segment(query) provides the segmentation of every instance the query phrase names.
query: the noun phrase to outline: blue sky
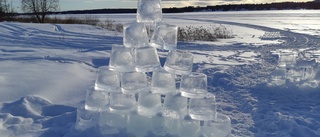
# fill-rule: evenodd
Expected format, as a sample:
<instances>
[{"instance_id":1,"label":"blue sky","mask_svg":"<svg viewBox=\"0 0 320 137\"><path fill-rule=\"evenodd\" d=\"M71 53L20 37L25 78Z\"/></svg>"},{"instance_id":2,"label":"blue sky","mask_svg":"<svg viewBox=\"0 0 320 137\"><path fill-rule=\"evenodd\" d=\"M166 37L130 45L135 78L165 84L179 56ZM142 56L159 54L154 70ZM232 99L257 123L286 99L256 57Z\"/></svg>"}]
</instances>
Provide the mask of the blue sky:
<instances>
[{"instance_id":1,"label":"blue sky","mask_svg":"<svg viewBox=\"0 0 320 137\"><path fill-rule=\"evenodd\" d=\"M109 8L135 8L137 5L137 0L60 0L60 11L71 10L94 9ZM291 0L162 0L162 3L163 7L174 7L195 6L205 6L209 5L226 4L230 4L251 3L269 3L274 2L293 1ZM17 10L19 10L20 2L22 0L12 0L13 4L17 7ZM294 0L297 2L302 2L309 1L311 0Z\"/></svg>"}]
</instances>

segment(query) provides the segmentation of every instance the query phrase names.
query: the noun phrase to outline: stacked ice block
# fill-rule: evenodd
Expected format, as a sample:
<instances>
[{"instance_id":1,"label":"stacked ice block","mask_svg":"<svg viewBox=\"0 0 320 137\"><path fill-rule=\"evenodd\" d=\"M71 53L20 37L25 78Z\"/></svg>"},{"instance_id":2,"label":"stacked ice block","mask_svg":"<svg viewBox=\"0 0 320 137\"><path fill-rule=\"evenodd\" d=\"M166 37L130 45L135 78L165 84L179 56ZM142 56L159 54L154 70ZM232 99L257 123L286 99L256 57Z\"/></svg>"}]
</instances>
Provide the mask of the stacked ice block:
<instances>
[{"instance_id":1,"label":"stacked ice block","mask_svg":"<svg viewBox=\"0 0 320 137\"><path fill-rule=\"evenodd\" d=\"M278 57L278 64L270 75L269 80L269 85L272 86L284 86L289 84L293 84L297 86L306 87L313 87L313 88L318 86L318 80L320 80L316 77L318 68L318 64L315 59L308 58L308 57L304 55L306 53L299 53L299 51L283 50L279 50L276 54ZM299 54L303 55L303 58L299 58Z\"/></svg>"},{"instance_id":2,"label":"stacked ice block","mask_svg":"<svg viewBox=\"0 0 320 137\"><path fill-rule=\"evenodd\" d=\"M102 134L109 136L119 136L119 135L140 137L153 136L169 136L192 137L202 136L209 137L225 137L230 136L231 124L230 120L227 116L216 113L216 105L215 96L207 91L207 76L202 73L192 72L193 62L193 54L187 51L177 49L177 33L178 27L160 22L162 19L161 4L161 0L138 0L137 22L128 23L124 27L124 45L113 45L109 66L104 66L99 68L95 84L94 90L87 91L84 109L78 109L76 129L83 130L87 129L93 126L98 126ZM157 50L169 50L165 64L161 67ZM147 31L145 23L156 24L151 38L148 37Z\"/></svg>"}]
</instances>

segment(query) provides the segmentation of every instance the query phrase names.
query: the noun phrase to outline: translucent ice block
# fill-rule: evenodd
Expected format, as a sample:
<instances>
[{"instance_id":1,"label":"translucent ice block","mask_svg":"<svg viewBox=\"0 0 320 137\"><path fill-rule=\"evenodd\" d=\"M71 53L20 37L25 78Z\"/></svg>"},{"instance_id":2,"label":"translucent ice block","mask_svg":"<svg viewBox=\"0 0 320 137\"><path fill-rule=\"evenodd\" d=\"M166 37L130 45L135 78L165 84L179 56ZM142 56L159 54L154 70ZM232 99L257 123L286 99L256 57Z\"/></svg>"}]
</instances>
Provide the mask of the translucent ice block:
<instances>
[{"instance_id":1,"label":"translucent ice block","mask_svg":"<svg viewBox=\"0 0 320 137\"><path fill-rule=\"evenodd\" d=\"M276 67L275 69L270 75L268 84L272 86L277 86L284 85L286 82L286 72L287 74L286 70L287 71L285 67Z\"/></svg>"},{"instance_id":2,"label":"translucent ice block","mask_svg":"<svg viewBox=\"0 0 320 137\"><path fill-rule=\"evenodd\" d=\"M145 25L146 24L134 22L133 23L129 23L124 25L124 30L123 34L124 34L123 38L124 46L128 48L136 48L149 46L149 39Z\"/></svg>"},{"instance_id":3,"label":"translucent ice block","mask_svg":"<svg viewBox=\"0 0 320 137\"><path fill-rule=\"evenodd\" d=\"M114 45L112 48L112 52L110 58L109 65L109 69L112 70L120 72L130 72L135 71L134 52L135 51L131 48L125 48L124 46L120 45Z\"/></svg>"},{"instance_id":4,"label":"translucent ice block","mask_svg":"<svg viewBox=\"0 0 320 137\"><path fill-rule=\"evenodd\" d=\"M118 72L110 70L108 66L104 66L99 68L95 83L95 90L99 90L107 92L120 92L120 74Z\"/></svg>"},{"instance_id":5,"label":"translucent ice block","mask_svg":"<svg viewBox=\"0 0 320 137\"><path fill-rule=\"evenodd\" d=\"M109 108L111 113L114 113L124 115L136 110L136 103L137 103L134 95L129 95L118 93L110 93L110 103Z\"/></svg>"},{"instance_id":6,"label":"translucent ice block","mask_svg":"<svg viewBox=\"0 0 320 137\"><path fill-rule=\"evenodd\" d=\"M209 137L231 137L231 121L229 117L225 115L221 114L218 113L216 119L208 121L205 121L201 131L204 136Z\"/></svg>"},{"instance_id":7,"label":"translucent ice block","mask_svg":"<svg viewBox=\"0 0 320 137\"><path fill-rule=\"evenodd\" d=\"M158 22L162 20L162 15L161 0L138 0L137 17L137 21L140 22Z\"/></svg>"},{"instance_id":8,"label":"translucent ice block","mask_svg":"<svg viewBox=\"0 0 320 137\"><path fill-rule=\"evenodd\" d=\"M77 115L76 120L75 129L80 130L85 130L94 126L98 124L99 116L99 112L92 111L81 108L78 108L77 111Z\"/></svg>"},{"instance_id":9,"label":"translucent ice block","mask_svg":"<svg viewBox=\"0 0 320 137\"><path fill-rule=\"evenodd\" d=\"M192 98L202 98L206 96L208 92L207 89L207 77L206 75L202 73L193 72L189 75L183 75L181 79L180 88L181 95L185 97Z\"/></svg>"},{"instance_id":10,"label":"translucent ice block","mask_svg":"<svg viewBox=\"0 0 320 137\"><path fill-rule=\"evenodd\" d=\"M174 50L169 52L165 63L164 65L164 69L167 71L180 75L187 75L191 73L193 65L193 54L187 51L179 50Z\"/></svg>"},{"instance_id":11,"label":"translucent ice block","mask_svg":"<svg viewBox=\"0 0 320 137\"><path fill-rule=\"evenodd\" d=\"M102 112L100 113L99 124L100 129L101 133L105 134L106 135L112 135L117 134L122 131L121 130L125 128L127 124L127 117L126 115L122 115L114 113L113 113L106 111L107 112Z\"/></svg>"},{"instance_id":12,"label":"translucent ice block","mask_svg":"<svg viewBox=\"0 0 320 137\"><path fill-rule=\"evenodd\" d=\"M161 23L163 24L158 25L153 33L153 34L150 40L150 45L154 47L159 49L172 50L176 49L177 45L177 37L178 27L173 25L165 24Z\"/></svg>"},{"instance_id":13,"label":"translucent ice block","mask_svg":"<svg viewBox=\"0 0 320 137\"><path fill-rule=\"evenodd\" d=\"M163 108L162 112L163 116L168 117L174 118L176 119L183 118L187 113L187 106L188 106L187 102L187 98L183 97L178 94L177 95L171 94L167 94L164 100Z\"/></svg>"},{"instance_id":14,"label":"translucent ice block","mask_svg":"<svg viewBox=\"0 0 320 137\"><path fill-rule=\"evenodd\" d=\"M139 115L148 116L154 116L161 112L161 96L158 94L153 94L149 92L141 92L140 94L139 92L138 105L138 109L137 107L138 113Z\"/></svg>"},{"instance_id":15,"label":"translucent ice block","mask_svg":"<svg viewBox=\"0 0 320 137\"><path fill-rule=\"evenodd\" d=\"M109 98L108 93L107 93L103 91L92 90L88 90L86 94L85 104L85 108L86 110L95 111L104 111L108 110L109 100Z\"/></svg>"},{"instance_id":16,"label":"translucent ice block","mask_svg":"<svg viewBox=\"0 0 320 137\"><path fill-rule=\"evenodd\" d=\"M160 66L160 62L158 54L156 49L150 46L151 47L136 48L135 51L135 55L136 71L141 72L150 72L158 69L162 66Z\"/></svg>"},{"instance_id":17,"label":"translucent ice block","mask_svg":"<svg viewBox=\"0 0 320 137\"><path fill-rule=\"evenodd\" d=\"M175 75L166 71L162 69L159 69L161 70L154 71L152 75L151 89L152 93L154 93L164 95L171 93L175 93L176 91Z\"/></svg>"},{"instance_id":18,"label":"translucent ice block","mask_svg":"<svg viewBox=\"0 0 320 137\"><path fill-rule=\"evenodd\" d=\"M200 121L196 120L194 120L187 118L183 118L185 119L180 119L179 122L178 130L179 134L180 137L198 137L200 134Z\"/></svg>"},{"instance_id":19,"label":"translucent ice block","mask_svg":"<svg viewBox=\"0 0 320 137\"><path fill-rule=\"evenodd\" d=\"M216 109L217 109L215 97L213 94L209 93L203 98L194 98L190 99L189 104L189 106L188 113L191 118L197 120L211 120L216 118Z\"/></svg>"},{"instance_id":20,"label":"translucent ice block","mask_svg":"<svg viewBox=\"0 0 320 137\"><path fill-rule=\"evenodd\" d=\"M153 125L152 117L140 116L142 115L134 114L133 113L128 116L128 122L127 131L130 136L139 137L146 137L151 136L152 125Z\"/></svg>"},{"instance_id":21,"label":"translucent ice block","mask_svg":"<svg viewBox=\"0 0 320 137\"><path fill-rule=\"evenodd\" d=\"M121 85L122 93L127 94L136 94L140 92L142 92L149 91L150 89L149 85L147 81L147 77L145 73L137 72L126 72L128 73L123 73L121 77Z\"/></svg>"},{"instance_id":22,"label":"translucent ice block","mask_svg":"<svg viewBox=\"0 0 320 137\"><path fill-rule=\"evenodd\" d=\"M296 64L296 60L297 56L296 52L292 52L294 51L290 52L281 52L279 56L278 65L278 66L283 67L287 67L294 66Z\"/></svg>"}]
</instances>

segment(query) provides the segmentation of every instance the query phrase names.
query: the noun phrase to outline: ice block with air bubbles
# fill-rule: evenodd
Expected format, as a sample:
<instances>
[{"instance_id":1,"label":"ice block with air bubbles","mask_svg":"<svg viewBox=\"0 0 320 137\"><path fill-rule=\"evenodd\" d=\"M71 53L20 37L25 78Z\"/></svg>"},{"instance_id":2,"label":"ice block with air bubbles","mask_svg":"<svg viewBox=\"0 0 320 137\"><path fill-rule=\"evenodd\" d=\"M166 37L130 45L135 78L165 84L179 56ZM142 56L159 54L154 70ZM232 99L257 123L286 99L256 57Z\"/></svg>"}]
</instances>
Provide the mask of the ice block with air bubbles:
<instances>
[{"instance_id":1,"label":"ice block with air bubbles","mask_svg":"<svg viewBox=\"0 0 320 137\"><path fill-rule=\"evenodd\" d=\"M138 0L137 15L137 21L140 22L148 23L153 22L158 22L162 20L162 13L161 0Z\"/></svg>"}]
</instances>

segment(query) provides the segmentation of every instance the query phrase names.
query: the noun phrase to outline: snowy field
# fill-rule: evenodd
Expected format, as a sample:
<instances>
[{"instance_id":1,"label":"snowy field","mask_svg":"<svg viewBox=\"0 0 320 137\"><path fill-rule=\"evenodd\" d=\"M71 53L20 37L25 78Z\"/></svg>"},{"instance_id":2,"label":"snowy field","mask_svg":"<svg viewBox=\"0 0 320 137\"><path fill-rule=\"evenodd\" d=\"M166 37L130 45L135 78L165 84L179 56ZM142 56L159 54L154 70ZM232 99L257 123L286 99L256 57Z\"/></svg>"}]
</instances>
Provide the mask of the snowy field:
<instances>
[{"instance_id":1,"label":"snowy field","mask_svg":"<svg viewBox=\"0 0 320 137\"><path fill-rule=\"evenodd\" d=\"M193 71L204 73L208 75L208 90L215 94L219 105L218 111L229 116L232 121L232 136L250 137L320 137L320 21L320 11L308 10L291 10L287 11L277 11L209 12L169 14L164 14L164 21L181 27L188 26L213 26L224 25L233 32L234 38L221 40L214 42L179 42L177 48L190 51L195 55ZM76 108L83 106L86 91L93 87L98 67L108 65L112 45L122 45L122 35L92 26L84 25L38 24L32 24L5 22L0 22L0 137L32 137L95 136L95 134L87 133L80 134L73 129L76 121ZM135 21L135 14L114 14L104 15L93 15L103 20L109 19L124 23ZM160 51L160 59L163 64L166 57L166 52Z\"/></svg>"}]
</instances>

